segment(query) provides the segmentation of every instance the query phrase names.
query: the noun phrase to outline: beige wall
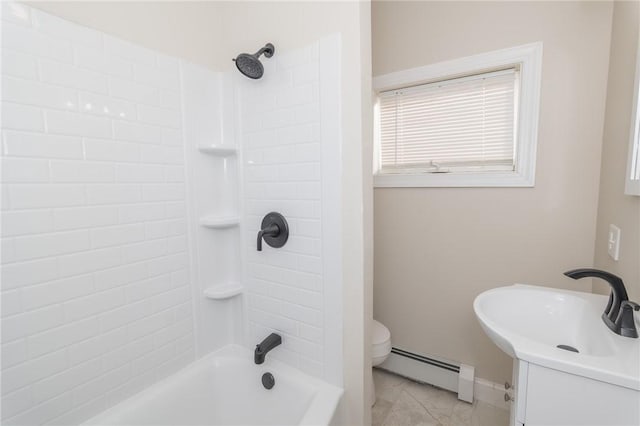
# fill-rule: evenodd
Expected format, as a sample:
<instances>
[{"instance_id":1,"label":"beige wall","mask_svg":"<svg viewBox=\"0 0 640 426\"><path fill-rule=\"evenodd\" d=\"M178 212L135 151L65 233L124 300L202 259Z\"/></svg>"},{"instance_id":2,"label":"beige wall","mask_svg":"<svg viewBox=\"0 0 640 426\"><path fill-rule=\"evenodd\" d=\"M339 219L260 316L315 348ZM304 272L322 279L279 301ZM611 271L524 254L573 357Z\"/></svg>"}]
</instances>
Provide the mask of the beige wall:
<instances>
[{"instance_id":1,"label":"beige wall","mask_svg":"<svg viewBox=\"0 0 640 426\"><path fill-rule=\"evenodd\" d=\"M504 383L511 375L511 360L492 344L479 327L472 309L473 298L484 290L517 282L591 291L591 281L572 281L561 274L568 269L592 265L593 261L601 148L611 26L612 3L600 2L375 2L372 7L373 55L374 76L390 72L536 41L544 42L543 69L536 177L535 188L379 188L375 190L374 316L390 328L394 345L412 351L475 365L477 376Z\"/></svg>"},{"instance_id":2,"label":"beige wall","mask_svg":"<svg viewBox=\"0 0 640 426\"><path fill-rule=\"evenodd\" d=\"M640 14L640 2L616 2L614 7L612 36L602 154L602 164L594 265L621 276L625 282L630 299L640 301L640 197L624 195L625 174L630 134L635 67L639 40ZM613 261L607 253L608 224L616 224L622 231L619 261ZM608 286L601 282L593 286L595 291L602 292L609 292Z\"/></svg>"},{"instance_id":3,"label":"beige wall","mask_svg":"<svg viewBox=\"0 0 640 426\"><path fill-rule=\"evenodd\" d=\"M87 1L51 2L43 1L29 2L23 2L76 23L88 26L173 56L180 57L212 69L219 69L224 64L219 43L223 40L220 8L221 2L121 2Z\"/></svg>"},{"instance_id":4,"label":"beige wall","mask_svg":"<svg viewBox=\"0 0 640 426\"><path fill-rule=\"evenodd\" d=\"M232 67L231 59L241 52L254 52L268 41L276 45L276 52L305 45L325 35L340 32L342 37L342 102L341 106L343 143L342 156L343 190L343 255L344 379L345 395L337 423L353 425L371 423L368 394L370 377L365 372L370 363L369 351L370 345L369 331L372 308L372 263L370 231L372 227L371 146L372 109L371 104L371 77L370 2L357 2L235 2L151 2L141 3L91 2L36 2L31 5L80 24L87 25L154 49L218 70Z\"/></svg>"}]
</instances>

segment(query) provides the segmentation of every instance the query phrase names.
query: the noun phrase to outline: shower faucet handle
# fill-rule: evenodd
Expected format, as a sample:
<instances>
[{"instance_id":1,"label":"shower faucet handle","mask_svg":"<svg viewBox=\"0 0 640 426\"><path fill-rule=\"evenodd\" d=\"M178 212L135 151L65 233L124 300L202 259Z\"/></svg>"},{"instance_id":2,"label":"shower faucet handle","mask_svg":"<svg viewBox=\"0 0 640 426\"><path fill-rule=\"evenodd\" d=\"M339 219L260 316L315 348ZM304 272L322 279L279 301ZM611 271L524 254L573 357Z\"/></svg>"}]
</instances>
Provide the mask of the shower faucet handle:
<instances>
[{"instance_id":1,"label":"shower faucet handle","mask_svg":"<svg viewBox=\"0 0 640 426\"><path fill-rule=\"evenodd\" d=\"M262 241L265 236L268 236L277 237L280 232L280 229L277 224L274 223L266 228L262 229L258 231L257 240L257 251L262 251Z\"/></svg>"},{"instance_id":2,"label":"shower faucet handle","mask_svg":"<svg viewBox=\"0 0 640 426\"><path fill-rule=\"evenodd\" d=\"M274 212L270 212L262 219L261 228L258 232L257 237L257 251L262 251L262 239L270 246L276 248L282 247L288 241L289 231L287 221L280 213Z\"/></svg>"}]
</instances>

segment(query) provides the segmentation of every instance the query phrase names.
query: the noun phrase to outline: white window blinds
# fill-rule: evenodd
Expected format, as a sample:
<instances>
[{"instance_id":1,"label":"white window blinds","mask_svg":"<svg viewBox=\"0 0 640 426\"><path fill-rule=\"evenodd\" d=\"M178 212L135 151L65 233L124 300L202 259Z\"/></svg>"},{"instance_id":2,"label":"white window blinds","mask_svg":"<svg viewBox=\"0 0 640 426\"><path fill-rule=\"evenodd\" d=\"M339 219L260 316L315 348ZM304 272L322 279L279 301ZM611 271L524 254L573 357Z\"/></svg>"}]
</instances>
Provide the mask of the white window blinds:
<instances>
[{"instance_id":1,"label":"white window blinds","mask_svg":"<svg viewBox=\"0 0 640 426\"><path fill-rule=\"evenodd\" d=\"M475 75L384 92L380 93L380 173L408 173L458 171L487 171L514 170L517 113L516 109L518 92L518 69L510 69Z\"/></svg>"}]
</instances>

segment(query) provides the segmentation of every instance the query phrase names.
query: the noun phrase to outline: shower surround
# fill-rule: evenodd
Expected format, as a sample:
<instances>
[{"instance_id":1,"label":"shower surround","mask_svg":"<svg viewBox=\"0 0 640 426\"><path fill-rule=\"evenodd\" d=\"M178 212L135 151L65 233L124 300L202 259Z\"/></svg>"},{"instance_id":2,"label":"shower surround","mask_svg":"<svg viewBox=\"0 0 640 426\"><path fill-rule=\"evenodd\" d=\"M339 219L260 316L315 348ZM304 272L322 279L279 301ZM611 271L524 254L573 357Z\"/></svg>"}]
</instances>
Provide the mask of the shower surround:
<instances>
[{"instance_id":1,"label":"shower surround","mask_svg":"<svg viewBox=\"0 0 640 426\"><path fill-rule=\"evenodd\" d=\"M328 37L308 47L288 53L276 54L273 61L266 60L263 81L240 80L239 89L240 136L243 142L244 170L243 195L245 231L243 245L246 252L245 278L248 291L248 316L250 341L257 343L274 330L284 333L284 344L276 356L307 373L325 379L334 384L341 384L342 335L338 331L341 327L342 310L341 297L340 183L339 74L339 37ZM278 211L286 217L290 228L290 236L284 248L276 249L263 245L263 252L256 251L255 240L263 216L270 211Z\"/></svg>"},{"instance_id":2,"label":"shower surround","mask_svg":"<svg viewBox=\"0 0 640 426\"><path fill-rule=\"evenodd\" d=\"M87 28L81 27L22 5L3 3L2 44L2 128L3 134L2 187L2 424L74 423L120 401L191 362L195 358L187 233L179 61Z\"/></svg>"},{"instance_id":3,"label":"shower surround","mask_svg":"<svg viewBox=\"0 0 640 426\"><path fill-rule=\"evenodd\" d=\"M263 59L265 74L261 80L248 80L236 71L213 72L16 3L3 3L2 26L2 424L74 424L85 420L143 390L212 351L234 343L250 348L274 330L283 336L283 344L267 355L335 385L342 385L342 311L340 199L339 37L330 37L305 48ZM283 213L291 226L291 236L284 248L255 251L255 239L261 217L272 210Z\"/></svg>"}]
</instances>

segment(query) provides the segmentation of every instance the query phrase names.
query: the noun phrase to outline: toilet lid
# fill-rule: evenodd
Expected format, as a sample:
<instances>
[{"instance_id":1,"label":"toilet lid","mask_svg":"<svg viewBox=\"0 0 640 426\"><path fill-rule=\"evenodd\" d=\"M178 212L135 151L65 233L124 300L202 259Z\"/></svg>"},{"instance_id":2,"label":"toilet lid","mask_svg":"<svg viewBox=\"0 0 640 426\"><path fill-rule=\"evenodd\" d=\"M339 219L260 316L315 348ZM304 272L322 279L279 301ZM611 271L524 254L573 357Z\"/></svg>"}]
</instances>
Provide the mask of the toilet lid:
<instances>
[{"instance_id":1,"label":"toilet lid","mask_svg":"<svg viewBox=\"0 0 640 426\"><path fill-rule=\"evenodd\" d=\"M387 327L375 320L373 320L372 331L372 345L382 344L390 340L390 332Z\"/></svg>"}]
</instances>

